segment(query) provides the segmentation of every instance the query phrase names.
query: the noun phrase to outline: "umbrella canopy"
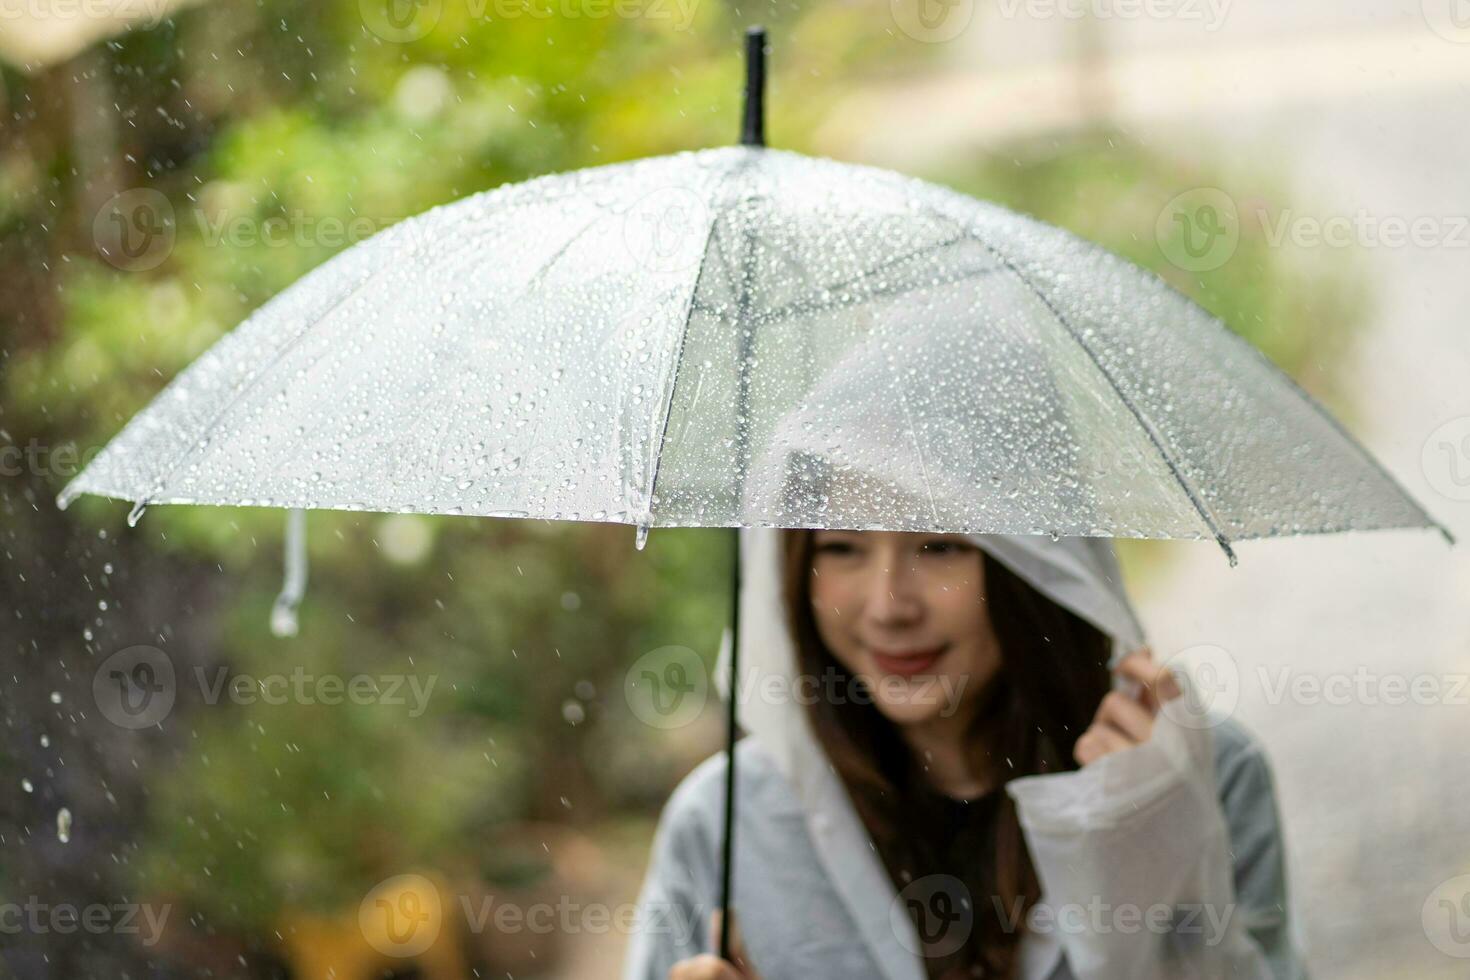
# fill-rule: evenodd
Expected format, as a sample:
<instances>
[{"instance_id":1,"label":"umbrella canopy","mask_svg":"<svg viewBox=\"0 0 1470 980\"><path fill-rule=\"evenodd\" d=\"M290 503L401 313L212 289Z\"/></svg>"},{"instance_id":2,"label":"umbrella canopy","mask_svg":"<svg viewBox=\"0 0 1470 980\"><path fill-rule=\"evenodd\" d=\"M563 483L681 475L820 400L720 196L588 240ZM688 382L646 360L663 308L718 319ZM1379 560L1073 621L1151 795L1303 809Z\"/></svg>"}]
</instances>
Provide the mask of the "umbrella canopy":
<instances>
[{"instance_id":1,"label":"umbrella canopy","mask_svg":"<svg viewBox=\"0 0 1470 980\"><path fill-rule=\"evenodd\" d=\"M146 503L245 505L614 521L650 526L803 526L1140 537L1239 539L1359 529L1437 525L1314 401L1248 344L1160 279L1063 230L898 173L741 145L554 175L481 194L403 222L327 262L273 299L176 378L59 496L61 505L86 492ZM900 476L918 492L781 493L779 475L752 471L751 460L779 457L782 442L804 447L789 465Z\"/></svg>"}]
</instances>

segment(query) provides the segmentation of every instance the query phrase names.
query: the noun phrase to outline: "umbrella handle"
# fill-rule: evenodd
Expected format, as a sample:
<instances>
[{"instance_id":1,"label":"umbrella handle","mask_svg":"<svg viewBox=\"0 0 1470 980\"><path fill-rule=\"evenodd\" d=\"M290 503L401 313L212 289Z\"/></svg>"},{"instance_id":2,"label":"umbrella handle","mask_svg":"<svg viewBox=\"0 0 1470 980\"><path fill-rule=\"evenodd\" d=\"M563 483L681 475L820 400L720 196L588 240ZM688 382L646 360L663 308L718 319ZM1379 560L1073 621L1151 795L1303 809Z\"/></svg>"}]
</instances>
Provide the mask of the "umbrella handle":
<instances>
[{"instance_id":1,"label":"umbrella handle","mask_svg":"<svg viewBox=\"0 0 1470 980\"><path fill-rule=\"evenodd\" d=\"M740 527L733 528L732 566L730 674L727 707L725 803L724 807L720 896L721 917L718 954L721 959L730 960L730 923L733 917L732 896L732 879L736 764L735 749L738 731L737 703L739 672L740 534ZM746 75L741 145L760 147L765 145L764 110L766 30L758 26L747 29L745 36Z\"/></svg>"},{"instance_id":2,"label":"umbrella handle","mask_svg":"<svg viewBox=\"0 0 1470 980\"><path fill-rule=\"evenodd\" d=\"M727 697L727 708L725 801L723 819L720 901L721 914L718 956L727 961L730 957L730 922L732 918L732 879L736 764L735 751L738 729L737 703L739 672L740 531L738 526L734 530L732 571L731 610L731 639L729 663L729 685Z\"/></svg>"}]
</instances>

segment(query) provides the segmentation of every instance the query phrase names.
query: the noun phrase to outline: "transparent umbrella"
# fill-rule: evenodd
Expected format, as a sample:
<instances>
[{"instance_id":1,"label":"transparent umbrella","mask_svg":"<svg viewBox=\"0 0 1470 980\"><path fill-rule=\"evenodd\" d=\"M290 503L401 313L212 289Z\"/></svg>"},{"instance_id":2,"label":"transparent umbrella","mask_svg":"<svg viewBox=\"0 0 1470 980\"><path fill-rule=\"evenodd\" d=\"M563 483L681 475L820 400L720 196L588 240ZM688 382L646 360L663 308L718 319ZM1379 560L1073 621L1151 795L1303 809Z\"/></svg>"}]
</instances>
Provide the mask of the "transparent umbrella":
<instances>
[{"instance_id":1,"label":"transparent umbrella","mask_svg":"<svg viewBox=\"0 0 1470 980\"><path fill-rule=\"evenodd\" d=\"M402 222L327 262L270 301L174 380L58 497L61 507L82 492L132 500L132 523L148 504L179 503L410 512L633 523L639 548L652 526L769 526L1214 539L1234 563L1232 541L1371 528L1441 527L1328 414L1257 351L1160 279L1076 236L992 204L895 173L765 148L762 134L763 34L751 32L743 144L544 177L483 193ZM285 632L303 580L299 514L293 515L292 568L278 617Z\"/></svg>"}]
</instances>

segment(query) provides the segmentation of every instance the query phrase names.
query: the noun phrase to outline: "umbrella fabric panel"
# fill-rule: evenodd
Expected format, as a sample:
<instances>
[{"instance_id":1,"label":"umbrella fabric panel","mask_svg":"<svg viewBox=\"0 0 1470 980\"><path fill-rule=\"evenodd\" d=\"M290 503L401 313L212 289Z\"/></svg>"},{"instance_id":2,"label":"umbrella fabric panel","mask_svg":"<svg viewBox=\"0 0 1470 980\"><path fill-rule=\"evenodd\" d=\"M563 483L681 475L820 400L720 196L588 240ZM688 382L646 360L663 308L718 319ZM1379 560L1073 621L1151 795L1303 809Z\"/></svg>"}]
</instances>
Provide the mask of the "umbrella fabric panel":
<instances>
[{"instance_id":1,"label":"umbrella fabric panel","mask_svg":"<svg viewBox=\"0 0 1470 980\"><path fill-rule=\"evenodd\" d=\"M1043 319L1081 349L1155 441L1203 512L1226 540L1298 533L1434 525L1433 521L1336 422L1266 357L1160 278L1079 237L970 198L940 191L938 204L1031 288L1051 315Z\"/></svg>"},{"instance_id":2,"label":"umbrella fabric panel","mask_svg":"<svg viewBox=\"0 0 1470 980\"><path fill-rule=\"evenodd\" d=\"M405 221L325 264L266 305L189 368L133 421L66 493L99 492L133 500L633 520L645 509L662 409L655 398L671 373L677 333L686 316L691 275L708 233L699 207L668 216L666 199L704 201L723 169L684 165L677 157L549 178L489 193Z\"/></svg>"},{"instance_id":3,"label":"umbrella fabric panel","mask_svg":"<svg viewBox=\"0 0 1470 980\"><path fill-rule=\"evenodd\" d=\"M654 509L659 521L851 527L994 529L1011 533L1098 533L1102 527L1197 538L1209 533L1143 432L1107 388L1098 385L1085 358L1022 315L1029 294L1012 278L982 280L920 288L852 310L832 310L766 322L754 331L746 368L746 442L740 440L739 330L703 314L692 319L661 461ZM728 488L744 490L739 504Z\"/></svg>"},{"instance_id":4,"label":"umbrella fabric panel","mask_svg":"<svg viewBox=\"0 0 1470 980\"><path fill-rule=\"evenodd\" d=\"M659 466L653 509L658 523L980 529L1024 533L1208 536L1211 531L1171 477L1166 463L1082 350L1053 328L1051 311L982 243L933 205L928 185L882 177L855 195L852 177L823 172L838 165L801 159L792 174L765 155L757 175L736 171L740 195L717 219L697 286Z\"/></svg>"}]
</instances>

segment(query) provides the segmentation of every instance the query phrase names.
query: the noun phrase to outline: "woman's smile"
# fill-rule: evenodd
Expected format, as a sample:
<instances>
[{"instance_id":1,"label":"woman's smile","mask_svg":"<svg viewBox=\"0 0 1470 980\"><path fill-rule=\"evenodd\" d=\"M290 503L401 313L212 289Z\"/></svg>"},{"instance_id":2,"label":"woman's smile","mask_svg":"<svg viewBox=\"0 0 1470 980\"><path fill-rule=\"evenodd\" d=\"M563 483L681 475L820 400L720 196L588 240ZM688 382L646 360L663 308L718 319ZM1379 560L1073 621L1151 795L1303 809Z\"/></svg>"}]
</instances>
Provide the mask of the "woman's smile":
<instances>
[{"instance_id":1,"label":"woman's smile","mask_svg":"<svg viewBox=\"0 0 1470 980\"><path fill-rule=\"evenodd\" d=\"M940 659L950 649L950 644L946 643L937 646L882 650L875 648L868 648L869 657L881 673L908 677L932 671Z\"/></svg>"}]
</instances>

